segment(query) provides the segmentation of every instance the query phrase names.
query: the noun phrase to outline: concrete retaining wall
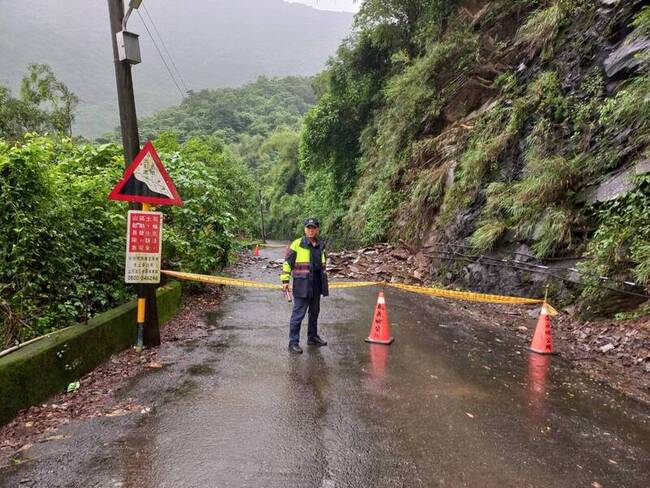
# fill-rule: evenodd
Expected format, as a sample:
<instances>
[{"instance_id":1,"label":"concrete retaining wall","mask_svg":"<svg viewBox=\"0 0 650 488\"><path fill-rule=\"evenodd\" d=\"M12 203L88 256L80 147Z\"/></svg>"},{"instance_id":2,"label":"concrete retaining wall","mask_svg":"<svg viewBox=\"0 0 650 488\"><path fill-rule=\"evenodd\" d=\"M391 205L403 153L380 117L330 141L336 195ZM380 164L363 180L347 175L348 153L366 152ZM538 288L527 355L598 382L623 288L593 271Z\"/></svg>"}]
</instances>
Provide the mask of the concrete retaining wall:
<instances>
[{"instance_id":1,"label":"concrete retaining wall","mask_svg":"<svg viewBox=\"0 0 650 488\"><path fill-rule=\"evenodd\" d=\"M94 317L87 325L77 325L53 334L0 358L0 426L13 418L19 410L41 402L54 394L62 392L70 382L77 380L116 353L134 345L136 333L136 302L134 301ZM157 290L157 301L160 323L163 324L173 317L181 307L181 286L176 281Z\"/></svg>"}]
</instances>

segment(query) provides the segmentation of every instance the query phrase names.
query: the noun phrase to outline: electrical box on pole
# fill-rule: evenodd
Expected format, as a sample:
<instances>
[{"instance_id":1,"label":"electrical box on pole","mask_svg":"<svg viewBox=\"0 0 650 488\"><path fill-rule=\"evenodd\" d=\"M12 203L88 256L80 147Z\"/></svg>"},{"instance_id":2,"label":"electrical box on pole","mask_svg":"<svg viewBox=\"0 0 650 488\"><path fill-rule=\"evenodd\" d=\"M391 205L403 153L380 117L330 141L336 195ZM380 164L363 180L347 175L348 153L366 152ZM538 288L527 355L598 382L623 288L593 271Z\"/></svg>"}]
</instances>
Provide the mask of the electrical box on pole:
<instances>
[{"instance_id":1,"label":"electrical box on pole","mask_svg":"<svg viewBox=\"0 0 650 488\"><path fill-rule=\"evenodd\" d=\"M122 27L121 31L117 32L115 35L117 43L117 51L119 62L126 62L132 65L139 64L141 61L141 56L138 35L134 33L127 31L127 26L128 20L133 10L139 8L143 0L131 0L129 3L129 8L123 18L121 23Z\"/></svg>"},{"instance_id":2,"label":"electrical box on pole","mask_svg":"<svg viewBox=\"0 0 650 488\"><path fill-rule=\"evenodd\" d=\"M118 57L119 61L123 62L125 61L133 65L141 63L141 56L138 35L134 33L123 30L116 34L118 53Z\"/></svg>"}]
</instances>

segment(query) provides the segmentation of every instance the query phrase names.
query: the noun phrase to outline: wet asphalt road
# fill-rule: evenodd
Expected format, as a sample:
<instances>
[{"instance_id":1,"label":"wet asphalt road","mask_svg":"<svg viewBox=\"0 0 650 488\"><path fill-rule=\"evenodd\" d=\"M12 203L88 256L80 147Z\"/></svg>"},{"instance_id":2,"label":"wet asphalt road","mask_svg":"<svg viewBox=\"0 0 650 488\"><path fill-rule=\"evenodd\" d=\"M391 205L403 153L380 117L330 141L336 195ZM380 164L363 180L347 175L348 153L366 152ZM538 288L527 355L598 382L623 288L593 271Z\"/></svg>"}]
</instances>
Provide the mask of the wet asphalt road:
<instances>
[{"instance_id":1,"label":"wet asphalt road","mask_svg":"<svg viewBox=\"0 0 650 488\"><path fill-rule=\"evenodd\" d=\"M221 309L206 314L211 330L202 339L170 348L163 360L169 365L135 380L123 394L153 407L151 413L89 420L67 427L68 439L34 446L31 461L2 472L0 486L87 487L323 487L650 487L650 426L648 409L573 374L561 358L532 355L510 344L512 339L481 327L450 303L388 289L387 302L395 343L389 347L365 344L378 289L333 290L332 297L323 300L320 333L331 345L321 349L306 347L302 357L286 353L289 306L278 292L247 289L231 290ZM261 270L261 265L244 273L246 278L275 281L278 272ZM282 249L266 249L262 256L278 259Z\"/></svg>"}]
</instances>

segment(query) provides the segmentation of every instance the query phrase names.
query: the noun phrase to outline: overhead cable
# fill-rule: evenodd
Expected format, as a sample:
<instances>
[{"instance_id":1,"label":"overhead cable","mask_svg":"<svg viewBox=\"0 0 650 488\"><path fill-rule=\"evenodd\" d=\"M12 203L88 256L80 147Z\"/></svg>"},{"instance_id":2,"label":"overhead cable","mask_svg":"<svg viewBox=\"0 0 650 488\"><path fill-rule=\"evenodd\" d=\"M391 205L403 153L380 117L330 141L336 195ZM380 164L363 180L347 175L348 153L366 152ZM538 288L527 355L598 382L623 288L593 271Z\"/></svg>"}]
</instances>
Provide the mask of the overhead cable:
<instances>
[{"instance_id":1,"label":"overhead cable","mask_svg":"<svg viewBox=\"0 0 650 488\"><path fill-rule=\"evenodd\" d=\"M180 86L166 61L153 36L145 20L140 13L138 9L136 11L152 41L168 73L174 84L178 90L182 98L185 96L183 91Z\"/></svg>"},{"instance_id":2,"label":"overhead cable","mask_svg":"<svg viewBox=\"0 0 650 488\"><path fill-rule=\"evenodd\" d=\"M165 52L166 53L171 64L177 74L180 81L186 93L190 90L175 62L170 52L167 47L165 42L156 25L152 17L145 4L142 5L142 6L150 22L152 27L159 39Z\"/></svg>"}]
</instances>

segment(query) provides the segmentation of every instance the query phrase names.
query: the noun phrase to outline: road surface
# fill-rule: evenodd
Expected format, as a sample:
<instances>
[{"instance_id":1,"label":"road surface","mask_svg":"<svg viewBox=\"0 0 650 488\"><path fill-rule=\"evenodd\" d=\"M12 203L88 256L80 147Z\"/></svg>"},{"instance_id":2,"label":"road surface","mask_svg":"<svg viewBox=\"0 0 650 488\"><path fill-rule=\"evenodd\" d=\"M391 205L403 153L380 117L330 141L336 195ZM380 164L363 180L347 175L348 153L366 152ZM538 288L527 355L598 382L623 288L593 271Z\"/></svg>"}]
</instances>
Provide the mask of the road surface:
<instances>
[{"instance_id":1,"label":"road surface","mask_svg":"<svg viewBox=\"0 0 650 488\"><path fill-rule=\"evenodd\" d=\"M378 291L374 288L336 290L322 303L321 334L331 345L322 349L306 347L303 356L290 356L286 350L290 307L279 292L253 289L230 290L219 311L206 311L206 321L214 327L206 338L168 348L164 368L139 377L122 393L152 407L151 413L80 421L66 428L69 438L34 446L31 461L1 472L0 487L261 487L265 488L312 487L650 487L650 426L647 408L573 374L562 358L533 355L514 345L512 338L481 326L453 303L387 289L388 313L396 340L390 347L365 344ZM278 271L263 270L263 261L245 270L244 278L276 281ZM262 257L280 259L282 249L263 249Z\"/></svg>"}]
</instances>

